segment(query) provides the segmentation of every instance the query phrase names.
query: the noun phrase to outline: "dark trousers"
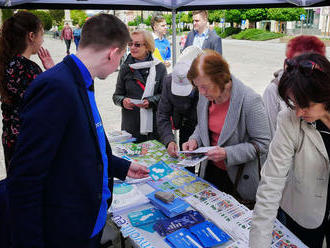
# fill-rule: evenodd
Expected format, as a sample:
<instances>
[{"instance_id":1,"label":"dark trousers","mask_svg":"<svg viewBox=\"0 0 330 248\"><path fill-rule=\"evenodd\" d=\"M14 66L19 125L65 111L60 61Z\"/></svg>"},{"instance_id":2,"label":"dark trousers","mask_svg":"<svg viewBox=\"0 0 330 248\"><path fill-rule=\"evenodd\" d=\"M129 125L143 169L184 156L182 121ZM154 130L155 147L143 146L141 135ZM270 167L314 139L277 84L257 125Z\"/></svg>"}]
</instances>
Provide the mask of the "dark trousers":
<instances>
[{"instance_id":1,"label":"dark trousers","mask_svg":"<svg viewBox=\"0 0 330 248\"><path fill-rule=\"evenodd\" d=\"M67 51L66 50L67 54L70 54L70 52L71 40L68 40L64 39Z\"/></svg>"},{"instance_id":2,"label":"dark trousers","mask_svg":"<svg viewBox=\"0 0 330 248\"><path fill-rule=\"evenodd\" d=\"M326 237L327 246L329 247L330 243L330 222L328 219L328 215L325 217L323 222L320 227L319 227L315 229L307 229L303 227L298 224L287 214L281 209L279 209L278 217L280 216L279 220L292 232L306 245L309 247L314 248L322 248L324 237Z\"/></svg>"},{"instance_id":3,"label":"dark trousers","mask_svg":"<svg viewBox=\"0 0 330 248\"><path fill-rule=\"evenodd\" d=\"M214 165L212 161L208 161L208 163L206 167L204 179L212 184L218 189L221 191L231 195L233 194L234 186L229 177L227 171L221 169Z\"/></svg>"}]
</instances>

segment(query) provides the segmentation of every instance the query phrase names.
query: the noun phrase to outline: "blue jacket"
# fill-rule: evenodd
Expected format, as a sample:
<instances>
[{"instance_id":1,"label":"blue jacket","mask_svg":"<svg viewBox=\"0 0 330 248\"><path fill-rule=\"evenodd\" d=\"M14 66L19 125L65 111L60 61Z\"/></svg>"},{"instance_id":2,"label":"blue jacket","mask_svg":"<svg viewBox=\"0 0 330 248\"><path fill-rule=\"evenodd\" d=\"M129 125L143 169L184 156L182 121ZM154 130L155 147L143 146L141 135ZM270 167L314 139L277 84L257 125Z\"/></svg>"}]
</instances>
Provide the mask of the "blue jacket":
<instances>
[{"instance_id":1,"label":"blue jacket","mask_svg":"<svg viewBox=\"0 0 330 248\"><path fill-rule=\"evenodd\" d=\"M204 41L203 44L202 49L211 49L216 51L221 54L222 54L222 41L220 37L213 31L211 31L209 30L207 37ZM184 49L189 46L193 45L193 43L195 36L195 31L190 31L188 34L184 47Z\"/></svg>"},{"instance_id":2,"label":"blue jacket","mask_svg":"<svg viewBox=\"0 0 330 248\"><path fill-rule=\"evenodd\" d=\"M26 91L21 112L22 125L16 148L8 174L8 190L10 209L10 221L14 247L84 247L91 235L94 227L100 206L102 194L103 163L98 143L95 126L84 82L78 68L72 58L68 56L60 63L38 76ZM110 146L107 140L109 187L112 192L114 175L122 180L126 177L130 163L112 155Z\"/></svg>"}]
</instances>

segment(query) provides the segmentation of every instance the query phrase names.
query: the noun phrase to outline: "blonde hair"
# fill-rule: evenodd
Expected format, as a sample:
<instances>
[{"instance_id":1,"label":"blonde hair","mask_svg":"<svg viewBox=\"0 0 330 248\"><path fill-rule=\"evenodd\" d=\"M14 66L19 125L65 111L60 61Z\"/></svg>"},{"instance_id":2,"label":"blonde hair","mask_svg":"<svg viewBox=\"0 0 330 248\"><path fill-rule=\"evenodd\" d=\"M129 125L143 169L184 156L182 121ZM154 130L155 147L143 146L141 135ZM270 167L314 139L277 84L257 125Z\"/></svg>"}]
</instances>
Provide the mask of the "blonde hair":
<instances>
[{"instance_id":1,"label":"blonde hair","mask_svg":"<svg viewBox=\"0 0 330 248\"><path fill-rule=\"evenodd\" d=\"M131 33L131 37L133 35L137 35L141 34L143 36L145 43L146 48L149 52L153 53L155 49L155 44L154 39L151 33L151 32L144 30L136 30Z\"/></svg>"}]
</instances>

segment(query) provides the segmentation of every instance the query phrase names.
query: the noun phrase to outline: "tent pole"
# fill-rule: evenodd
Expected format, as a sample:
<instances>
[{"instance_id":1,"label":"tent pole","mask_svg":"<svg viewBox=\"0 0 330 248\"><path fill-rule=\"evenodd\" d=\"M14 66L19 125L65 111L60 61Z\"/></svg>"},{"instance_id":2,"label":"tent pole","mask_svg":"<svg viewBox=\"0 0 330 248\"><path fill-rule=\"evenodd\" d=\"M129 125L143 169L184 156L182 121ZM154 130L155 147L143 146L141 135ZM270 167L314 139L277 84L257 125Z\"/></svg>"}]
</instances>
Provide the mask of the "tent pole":
<instances>
[{"instance_id":1,"label":"tent pole","mask_svg":"<svg viewBox=\"0 0 330 248\"><path fill-rule=\"evenodd\" d=\"M172 64L173 68L176 63L176 11L174 8L172 11Z\"/></svg>"}]
</instances>

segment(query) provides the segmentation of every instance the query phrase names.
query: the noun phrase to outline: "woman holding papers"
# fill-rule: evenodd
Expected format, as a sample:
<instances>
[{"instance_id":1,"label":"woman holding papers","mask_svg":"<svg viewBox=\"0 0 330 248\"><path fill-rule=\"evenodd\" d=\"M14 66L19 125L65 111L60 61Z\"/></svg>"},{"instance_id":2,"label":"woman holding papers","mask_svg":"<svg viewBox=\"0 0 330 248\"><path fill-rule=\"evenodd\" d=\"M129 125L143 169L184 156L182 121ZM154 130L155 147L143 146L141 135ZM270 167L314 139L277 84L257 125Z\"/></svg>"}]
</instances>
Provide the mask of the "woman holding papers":
<instances>
[{"instance_id":1,"label":"woman holding papers","mask_svg":"<svg viewBox=\"0 0 330 248\"><path fill-rule=\"evenodd\" d=\"M122 66L118 75L116 89L113 98L115 104L122 107L122 116L121 129L125 130L133 135L133 137L137 138L137 142L141 142L153 139L158 139L156 124L156 114L158 103L160 99L161 91L164 78L167 74L165 65L158 60L153 58L152 54L155 48L155 43L151 33L143 30L135 31L131 34L132 41L128 43L130 53Z\"/></svg>"},{"instance_id":2,"label":"woman holding papers","mask_svg":"<svg viewBox=\"0 0 330 248\"><path fill-rule=\"evenodd\" d=\"M330 244L330 223L329 216L330 212L329 179L330 165L329 161L330 145L330 62L320 54L305 54L294 58L285 60L284 71L278 86L279 94L289 108L281 111L278 117L275 135L270 146L268 157L261 174L261 180L257 193L257 201L255 206L250 235L250 247L257 248L271 247L273 225L280 205L279 213L284 217L284 223L307 247L322 248L324 237L326 237L328 248Z\"/></svg>"},{"instance_id":3,"label":"woman holding papers","mask_svg":"<svg viewBox=\"0 0 330 248\"><path fill-rule=\"evenodd\" d=\"M194 132L187 142L183 144L183 150L194 150L202 146L216 146L216 148L209 150L206 154L209 160L206 168L202 166L201 176L212 183L222 191L230 194L235 193L234 184L239 167L244 166L243 171L238 183L237 190L241 198L249 200L255 199L256 192L259 181L257 155L256 148L260 151L262 159L265 158L270 140L270 131L268 121L261 97L252 90L230 74L229 67L227 63L220 54L212 50L208 50L203 54L198 56L193 62L187 76L192 83L200 91L200 99L198 103L197 110L198 123Z\"/></svg>"}]
</instances>

